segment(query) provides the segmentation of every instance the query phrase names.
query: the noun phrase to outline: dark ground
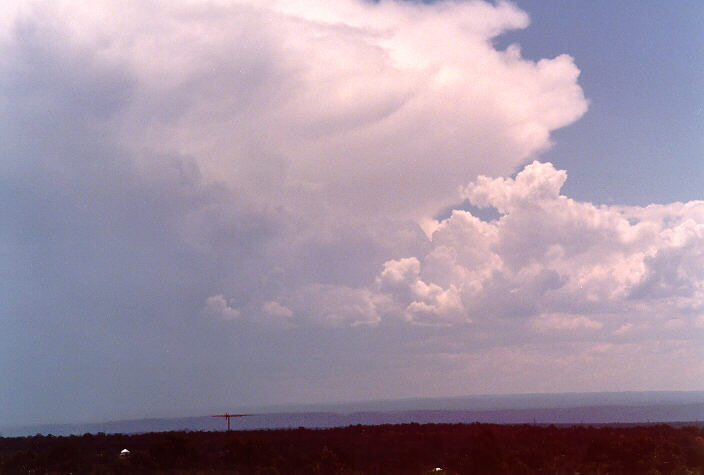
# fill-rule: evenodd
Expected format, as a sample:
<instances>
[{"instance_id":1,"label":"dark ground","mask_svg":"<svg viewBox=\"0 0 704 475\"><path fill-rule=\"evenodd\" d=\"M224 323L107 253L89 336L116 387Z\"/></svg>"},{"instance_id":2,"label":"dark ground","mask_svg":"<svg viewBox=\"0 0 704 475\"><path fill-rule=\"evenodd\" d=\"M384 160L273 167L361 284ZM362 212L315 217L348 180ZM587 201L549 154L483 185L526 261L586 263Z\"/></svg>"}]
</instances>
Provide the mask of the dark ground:
<instances>
[{"instance_id":1,"label":"dark ground","mask_svg":"<svg viewBox=\"0 0 704 475\"><path fill-rule=\"evenodd\" d=\"M300 473L392 474L397 473L510 473L591 474L704 473L704 428L695 426L652 425L595 427L591 426L555 427L551 426L471 424L405 424L373 426L352 426L344 428L214 432L169 432L128 435L118 434L102 434L65 437L41 436L14 438L0 438L0 474L28 473ZM132 453L128 456L119 456L124 447ZM434 472L435 467L441 468L443 472Z\"/></svg>"}]
</instances>

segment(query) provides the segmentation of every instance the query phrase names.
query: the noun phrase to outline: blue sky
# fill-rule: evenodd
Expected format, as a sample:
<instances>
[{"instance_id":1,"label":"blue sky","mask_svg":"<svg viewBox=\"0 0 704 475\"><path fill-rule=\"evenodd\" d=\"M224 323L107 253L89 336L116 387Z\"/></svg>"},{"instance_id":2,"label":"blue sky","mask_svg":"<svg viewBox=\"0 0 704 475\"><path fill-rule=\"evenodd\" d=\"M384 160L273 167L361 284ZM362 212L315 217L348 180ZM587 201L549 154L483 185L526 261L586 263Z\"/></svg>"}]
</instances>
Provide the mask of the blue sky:
<instances>
[{"instance_id":1,"label":"blue sky","mask_svg":"<svg viewBox=\"0 0 704 475\"><path fill-rule=\"evenodd\" d=\"M515 3L310 1L181 2L158 0L128 4L107 0L87 5L63 0L54 2L10 2L0 14L0 197L6 205L0 212L0 370L7 384L0 385L0 425L100 420L207 413L258 405L502 393L704 389L704 205L701 201L704 57L700 32L704 14L701 3L524 1Z\"/></svg>"},{"instance_id":2,"label":"blue sky","mask_svg":"<svg viewBox=\"0 0 704 475\"><path fill-rule=\"evenodd\" d=\"M704 21L704 6L698 1L681 1L674 4L652 1L637 2L520 1L516 4L531 14L531 27L508 33L497 43L519 42L525 55L531 58L549 57L566 52L574 57L581 71L579 82L590 101L589 112L574 125L554 132L556 146L543 157L568 170L570 177L564 190L575 198L603 203L645 204L701 199L702 165L704 117L704 41L701 37L701 26Z\"/></svg>"}]
</instances>

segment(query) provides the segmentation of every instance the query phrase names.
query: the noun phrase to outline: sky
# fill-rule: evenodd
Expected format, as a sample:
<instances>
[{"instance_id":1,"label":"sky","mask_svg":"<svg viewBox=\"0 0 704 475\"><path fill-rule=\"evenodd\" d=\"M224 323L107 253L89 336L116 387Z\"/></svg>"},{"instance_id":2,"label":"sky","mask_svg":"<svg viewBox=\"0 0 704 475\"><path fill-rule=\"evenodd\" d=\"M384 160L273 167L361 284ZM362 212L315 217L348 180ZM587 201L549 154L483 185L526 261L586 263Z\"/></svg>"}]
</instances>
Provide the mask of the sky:
<instances>
[{"instance_id":1,"label":"sky","mask_svg":"<svg viewBox=\"0 0 704 475\"><path fill-rule=\"evenodd\" d=\"M92 421L205 414L247 406L482 394L648 390L704 390L704 205L702 201L704 134L704 3L596 2L519 0L514 3L333 0L169 0L80 2L59 0L5 2L0 9L0 250L0 425Z\"/></svg>"}]
</instances>

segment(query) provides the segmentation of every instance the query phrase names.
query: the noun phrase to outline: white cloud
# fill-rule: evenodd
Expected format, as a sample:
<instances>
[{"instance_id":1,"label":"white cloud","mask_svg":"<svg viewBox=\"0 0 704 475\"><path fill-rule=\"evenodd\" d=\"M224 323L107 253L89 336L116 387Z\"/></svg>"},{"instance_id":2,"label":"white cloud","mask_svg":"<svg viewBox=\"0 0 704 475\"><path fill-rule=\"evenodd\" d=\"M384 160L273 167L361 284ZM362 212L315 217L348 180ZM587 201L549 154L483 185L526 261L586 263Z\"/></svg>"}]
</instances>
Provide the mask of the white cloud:
<instances>
[{"instance_id":1,"label":"white cloud","mask_svg":"<svg viewBox=\"0 0 704 475\"><path fill-rule=\"evenodd\" d=\"M490 40L508 30L527 27L528 16L509 3L457 2L417 3L396 1L373 3L357 0L319 2L250 0L237 2L151 0L132 4L109 0L87 7L72 0L37 3L34 9L25 10L14 23L6 19L5 36L10 24L50 31L56 40L86 54L87 61L123 71L131 81L131 94L110 119L111 136L136 155L144 150L193 157L207 181L222 181L239 189L259 207L284 204L297 215L321 212L320 206L339 214L353 207L355 215L371 216L393 212L400 217L426 218L457 198L457 188L480 173L506 173L549 144L549 132L577 120L586 110L586 102L576 81L579 71L567 55L535 62L522 58L517 46L498 52ZM3 53L11 53L13 41L4 44Z\"/></svg>"},{"instance_id":2,"label":"white cloud","mask_svg":"<svg viewBox=\"0 0 704 475\"><path fill-rule=\"evenodd\" d=\"M288 298L288 305L294 309L295 315L300 316L300 322L304 323L327 326L340 326L345 327L363 325L377 325L381 320L382 309L388 305L387 298L382 295L376 295L368 289L358 289L342 286L314 284L297 290L291 293Z\"/></svg>"},{"instance_id":3,"label":"white cloud","mask_svg":"<svg viewBox=\"0 0 704 475\"><path fill-rule=\"evenodd\" d=\"M557 330L575 330L579 329L594 330L598 330L602 328L603 324L583 316L577 316L557 314L544 314L533 320L533 323L536 328L542 331Z\"/></svg>"},{"instance_id":4,"label":"white cloud","mask_svg":"<svg viewBox=\"0 0 704 475\"><path fill-rule=\"evenodd\" d=\"M237 320L241 314L240 310L232 306L223 295L214 295L206 299L205 305L203 311L208 316L224 320Z\"/></svg>"},{"instance_id":5,"label":"white cloud","mask_svg":"<svg viewBox=\"0 0 704 475\"><path fill-rule=\"evenodd\" d=\"M387 261L374 281L358 292L370 292L390 299L383 315L391 318L400 317L412 323L443 325L472 322L485 331L491 327L496 337L503 327L502 320L530 319L531 325L517 324L512 331L583 330L599 330L606 327L611 335L622 336L636 329L645 333L665 327L673 331L680 327L672 322L689 319L688 315L704 308L704 216L701 202L642 207L599 206L570 199L559 192L568 175L550 164L533 162L512 178L489 178L480 176L464 190L472 205L497 208L500 218L485 222L467 211L457 210L436 226L430 245L422 254ZM669 322L663 322L663 315L670 315ZM637 323L629 323L637 316Z\"/></svg>"},{"instance_id":6,"label":"white cloud","mask_svg":"<svg viewBox=\"0 0 704 475\"><path fill-rule=\"evenodd\" d=\"M407 321L418 323L435 323L463 319L463 305L457 288L453 284L445 289L434 283L427 283L420 279L420 263L416 257L387 261L384 265L384 269L376 280L376 288L384 295L389 294L394 296L397 301L405 302L402 314Z\"/></svg>"},{"instance_id":7,"label":"white cloud","mask_svg":"<svg viewBox=\"0 0 704 475\"><path fill-rule=\"evenodd\" d=\"M393 261L388 261L384 264L384 268L377 280L380 287L384 290L388 289L391 290L399 288L404 288L411 284L417 282L420 271L420 263L416 257L406 258Z\"/></svg>"},{"instance_id":8,"label":"white cloud","mask_svg":"<svg viewBox=\"0 0 704 475\"><path fill-rule=\"evenodd\" d=\"M622 325L612 333L616 334L614 335L623 335L628 333L632 331L634 327L634 325L633 324L629 322Z\"/></svg>"},{"instance_id":9,"label":"white cloud","mask_svg":"<svg viewBox=\"0 0 704 475\"><path fill-rule=\"evenodd\" d=\"M262 307L262 311L266 314L271 316L282 317L292 317L293 313L288 307L282 305L277 302L273 301L267 301Z\"/></svg>"}]
</instances>

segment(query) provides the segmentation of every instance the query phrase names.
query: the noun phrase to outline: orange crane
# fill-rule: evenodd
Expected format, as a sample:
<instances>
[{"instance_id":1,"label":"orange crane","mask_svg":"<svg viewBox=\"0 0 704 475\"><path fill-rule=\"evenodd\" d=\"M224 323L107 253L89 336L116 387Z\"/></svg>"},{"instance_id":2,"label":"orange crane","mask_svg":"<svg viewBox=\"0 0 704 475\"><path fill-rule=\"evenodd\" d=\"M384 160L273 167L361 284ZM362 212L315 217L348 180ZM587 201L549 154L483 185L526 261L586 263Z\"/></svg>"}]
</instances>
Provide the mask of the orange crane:
<instances>
[{"instance_id":1,"label":"orange crane","mask_svg":"<svg viewBox=\"0 0 704 475\"><path fill-rule=\"evenodd\" d=\"M226 418L227 420L227 430L230 431L230 419L233 418L250 416L250 414L235 414L225 413L223 414L213 415L210 417L219 417Z\"/></svg>"}]
</instances>

